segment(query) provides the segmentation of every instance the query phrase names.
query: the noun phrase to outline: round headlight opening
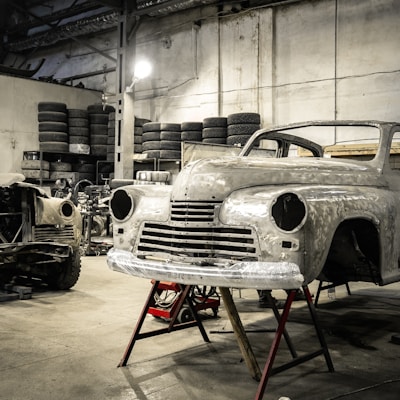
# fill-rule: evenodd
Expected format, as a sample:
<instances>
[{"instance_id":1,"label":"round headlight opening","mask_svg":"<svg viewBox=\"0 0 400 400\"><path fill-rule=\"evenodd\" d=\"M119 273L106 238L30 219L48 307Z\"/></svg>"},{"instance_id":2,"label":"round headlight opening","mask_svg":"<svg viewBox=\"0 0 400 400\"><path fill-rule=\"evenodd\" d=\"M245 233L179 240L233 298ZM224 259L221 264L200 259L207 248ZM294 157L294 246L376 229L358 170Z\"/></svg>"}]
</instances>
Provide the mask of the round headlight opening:
<instances>
[{"instance_id":1,"label":"round headlight opening","mask_svg":"<svg viewBox=\"0 0 400 400\"><path fill-rule=\"evenodd\" d=\"M110 201L110 208L113 215L115 219L119 220L123 220L130 214L133 209L133 199L128 194L125 190L118 190L114 192L112 197Z\"/></svg>"},{"instance_id":2,"label":"round headlight opening","mask_svg":"<svg viewBox=\"0 0 400 400\"><path fill-rule=\"evenodd\" d=\"M296 194L292 193L286 193L279 196L272 207L272 216L277 226L281 229L285 231L292 231L301 226L304 220L306 213L306 208L304 203Z\"/></svg>"},{"instance_id":3,"label":"round headlight opening","mask_svg":"<svg viewBox=\"0 0 400 400\"><path fill-rule=\"evenodd\" d=\"M71 217L73 214L74 209L72 203L68 202L64 202L61 206L61 213L62 213L64 217Z\"/></svg>"}]
</instances>

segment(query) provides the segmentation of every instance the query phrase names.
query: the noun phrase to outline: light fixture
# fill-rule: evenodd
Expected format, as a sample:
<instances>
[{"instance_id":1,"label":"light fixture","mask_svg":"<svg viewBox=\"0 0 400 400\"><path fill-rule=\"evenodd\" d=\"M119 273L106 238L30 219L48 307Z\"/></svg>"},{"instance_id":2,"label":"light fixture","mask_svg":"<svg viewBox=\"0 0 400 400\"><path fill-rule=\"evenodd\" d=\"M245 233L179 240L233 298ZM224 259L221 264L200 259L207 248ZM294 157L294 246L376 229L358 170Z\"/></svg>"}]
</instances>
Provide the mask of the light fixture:
<instances>
[{"instance_id":1,"label":"light fixture","mask_svg":"<svg viewBox=\"0 0 400 400\"><path fill-rule=\"evenodd\" d=\"M134 73L132 77L132 81L129 87L126 88L126 92L131 93L133 92L133 88L136 82L147 77L151 74L152 70L152 66L151 63L146 60L142 60L140 61L139 61L135 64Z\"/></svg>"}]
</instances>

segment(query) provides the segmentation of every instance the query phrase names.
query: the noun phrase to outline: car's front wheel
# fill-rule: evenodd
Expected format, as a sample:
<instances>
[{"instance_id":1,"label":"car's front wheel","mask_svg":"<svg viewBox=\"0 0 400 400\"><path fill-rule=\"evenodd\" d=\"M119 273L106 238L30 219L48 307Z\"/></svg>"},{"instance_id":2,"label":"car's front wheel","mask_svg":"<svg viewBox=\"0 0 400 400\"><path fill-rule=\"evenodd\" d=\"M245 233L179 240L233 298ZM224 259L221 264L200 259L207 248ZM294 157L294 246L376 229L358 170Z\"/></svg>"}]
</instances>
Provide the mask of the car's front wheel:
<instances>
[{"instance_id":1,"label":"car's front wheel","mask_svg":"<svg viewBox=\"0 0 400 400\"><path fill-rule=\"evenodd\" d=\"M48 276L47 281L48 284L51 288L61 290L65 290L69 289L75 285L79 278L81 267L81 259L79 251L75 250L76 251L72 252L67 260L60 264L60 266Z\"/></svg>"}]
</instances>

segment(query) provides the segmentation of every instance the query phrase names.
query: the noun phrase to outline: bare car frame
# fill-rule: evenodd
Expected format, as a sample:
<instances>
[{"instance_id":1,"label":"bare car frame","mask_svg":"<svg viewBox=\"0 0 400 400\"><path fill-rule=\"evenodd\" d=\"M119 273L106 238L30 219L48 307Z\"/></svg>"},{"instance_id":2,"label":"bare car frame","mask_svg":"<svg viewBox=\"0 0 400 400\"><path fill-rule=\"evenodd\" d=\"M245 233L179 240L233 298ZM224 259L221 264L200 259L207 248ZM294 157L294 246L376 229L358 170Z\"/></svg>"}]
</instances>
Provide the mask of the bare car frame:
<instances>
[{"instance_id":1,"label":"bare car frame","mask_svg":"<svg viewBox=\"0 0 400 400\"><path fill-rule=\"evenodd\" d=\"M269 129L262 129L253 134L238 156L194 161L183 168L172 186L126 186L113 191L110 206L113 223L114 247L108 254L108 263L111 269L133 275L188 284L266 289L287 289L296 288L318 279L334 282L363 281L383 285L400 280L399 258L400 253L400 172L398 159L400 138L400 123L374 121L313 121Z\"/></svg>"},{"instance_id":2,"label":"bare car frame","mask_svg":"<svg viewBox=\"0 0 400 400\"><path fill-rule=\"evenodd\" d=\"M77 282L81 270L80 249L82 223L79 211L71 200L49 197L44 190L35 185L24 182L25 178L22 174L0 174L0 281L6 283L15 276L27 276L41 279L55 289L69 289Z\"/></svg>"}]
</instances>

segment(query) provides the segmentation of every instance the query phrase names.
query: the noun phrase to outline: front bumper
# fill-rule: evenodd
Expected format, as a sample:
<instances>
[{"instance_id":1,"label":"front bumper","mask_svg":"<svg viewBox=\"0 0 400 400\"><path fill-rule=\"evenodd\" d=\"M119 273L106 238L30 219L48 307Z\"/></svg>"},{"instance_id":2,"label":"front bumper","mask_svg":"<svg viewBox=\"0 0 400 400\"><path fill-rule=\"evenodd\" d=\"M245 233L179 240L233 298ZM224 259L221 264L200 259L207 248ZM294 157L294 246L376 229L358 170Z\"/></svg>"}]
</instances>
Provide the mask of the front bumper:
<instances>
[{"instance_id":1,"label":"front bumper","mask_svg":"<svg viewBox=\"0 0 400 400\"><path fill-rule=\"evenodd\" d=\"M165 281L179 283L189 285L200 285L220 287L249 288L264 290L287 289L296 289L302 286L304 279L297 264L285 262L238 262L231 265L221 266L204 266L164 261L166 262L141 259L137 258L130 252L113 248L107 253L107 262L110 269L130 275L161 281Z\"/></svg>"}]
</instances>

